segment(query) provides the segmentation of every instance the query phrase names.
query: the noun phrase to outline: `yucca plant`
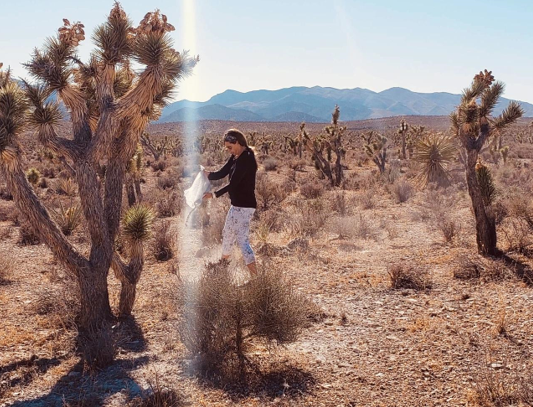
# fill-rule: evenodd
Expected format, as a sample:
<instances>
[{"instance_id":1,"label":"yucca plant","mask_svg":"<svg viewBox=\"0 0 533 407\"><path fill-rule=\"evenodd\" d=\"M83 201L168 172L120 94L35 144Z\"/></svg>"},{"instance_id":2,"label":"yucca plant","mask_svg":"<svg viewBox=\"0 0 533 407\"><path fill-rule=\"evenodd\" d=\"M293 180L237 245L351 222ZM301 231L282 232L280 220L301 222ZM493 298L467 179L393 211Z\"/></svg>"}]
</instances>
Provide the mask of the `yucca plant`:
<instances>
[{"instance_id":1,"label":"yucca plant","mask_svg":"<svg viewBox=\"0 0 533 407\"><path fill-rule=\"evenodd\" d=\"M504 83L495 80L491 72L486 70L475 76L470 87L463 91L461 102L456 111L451 116L452 133L458 138L466 154L466 163L465 167L468 190L472 202L476 223L477 244L479 253L485 255L494 255L498 254L495 217L491 202L483 192L476 165L479 169L479 152L494 133L501 133L504 129L518 120L523 114L523 110L517 102L510 102L506 109L497 117L492 117L492 112L504 90Z\"/></svg>"},{"instance_id":2,"label":"yucca plant","mask_svg":"<svg viewBox=\"0 0 533 407\"><path fill-rule=\"evenodd\" d=\"M133 26L119 3L115 3L106 21L95 30L93 37L96 47L86 63L76 57L77 45L86 38L83 24L66 20L55 37L48 38L42 49L36 49L26 67L34 80L20 83L11 79L9 71L0 71L0 171L5 178L19 210L30 220L40 237L77 280L80 288L80 313L79 320L80 342L85 360L92 368L112 362L114 351L110 338L112 315L108 297L107 276L112 263L121 267L119 275L123 291L129 292L138 279L143 262L133 255L128 265L118 262L114 246L120 224L124 181L128 162L134 155L141 135L149 121L157 118L179 80L189 73L198 60L186 52L180 53L173 48L169 33L173 28L159 11L147 14L137 27ZM42 145L59 157L65 157L64 164L72 168L73 181L77 184L80 202L91 243L89 255L85 256L67 240L31 187L22 168L22 152L18 137L26 129L33 129ZM58 135L58 126L62 119L59 102L68 110L72 131L71 138ZM131 295L121 295L120 314L131 312ZM106 162L106 172L99 171L101 162ZM135 71L130 67L133 62L137 65ZM56 101L49 99L53 94L57 97Z\"/></svg>"},{"instance_id":3,"label":"yucca plant","mask_svg":"<svg viewBox=\"0 0 533 407\"><path fill-rule=\"evenodd\" d=\"M418 178L422 185L425 186L429 183L435 183L441 186L445 186L449 184L448 167L455 157L457 152L454 140L441 134L431 133L421 139L416 143L413 158L420 166Z\"/></svg>"},{"instance_id":4,"label":"yucca plant","mask_svg":"<svg viewBox=\"0 0 533 407\"><path fill-rule=\"evenodd\" d=\"M83 212L81 206L77 204L75 205L71 204L70 206L65 208L60 200L60 210L57 215L58 222L62 232L66 236L70 236L75 229L82 223L83 219Z\"/></svg>"}]
</instances>

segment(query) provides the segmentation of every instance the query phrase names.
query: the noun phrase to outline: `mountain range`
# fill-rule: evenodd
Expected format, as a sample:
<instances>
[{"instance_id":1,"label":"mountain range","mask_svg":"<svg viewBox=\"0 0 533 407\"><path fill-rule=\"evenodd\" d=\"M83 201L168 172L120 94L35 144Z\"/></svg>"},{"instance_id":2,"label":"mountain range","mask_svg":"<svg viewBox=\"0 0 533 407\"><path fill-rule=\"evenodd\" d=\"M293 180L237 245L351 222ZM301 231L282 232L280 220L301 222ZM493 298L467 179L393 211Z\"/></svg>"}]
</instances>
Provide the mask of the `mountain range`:
<instances>
[{"instance_id":1,"label":"mountain range","mask_svg":"<svg viewBox=\"0 0 533 407\"><path fill-rule=\"evenodd\" d=\"M331 114L336 103L341 108L341 121L359 120L397 116L408 116L412 115L433 116L449 115L460 102L461 95L442 92L430 93L420 93L397 87L378 92L362 88L348 89L339 89L315 86L316 87L293 87L276 90L257 90L243 93L233 90L228 90L214 96L205 102L197 102L182 100L171 104L164 108L159 123L198 120L223 120L243 122L295 122L324 123L331 121ZM501 98L493 113L497 116L507 106L509 99ZM533 104L521 102L526 117L533 117Z\"/></svg>"}]
</instances>

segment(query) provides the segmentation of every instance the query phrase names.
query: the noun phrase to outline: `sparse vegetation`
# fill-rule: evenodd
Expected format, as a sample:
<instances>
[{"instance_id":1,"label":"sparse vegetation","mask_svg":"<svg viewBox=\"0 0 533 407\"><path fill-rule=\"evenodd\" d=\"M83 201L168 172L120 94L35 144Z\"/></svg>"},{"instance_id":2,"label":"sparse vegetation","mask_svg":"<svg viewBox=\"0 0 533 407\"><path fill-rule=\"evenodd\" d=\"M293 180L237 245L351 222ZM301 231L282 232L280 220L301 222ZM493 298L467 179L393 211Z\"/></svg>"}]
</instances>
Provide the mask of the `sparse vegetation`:
<instances>
[{"instance_id":1,"label":"sparse vegetation","mask_svg":"<svg viewBox=\"0 0 533 407\"><path fill-rule=\"evenodd\" d=\"M272 270L264 271L244 285L239 286L227 260L207 264L206 269L197 283L183 288L183 304L185 320L180 329L182 340L192 354L197 357L197 367L201 373L214 374L232 374L233 369L238 369L243 375L247 364L252 363L248 356L248 349L253 338L260 338L270 343L285 344L295 340L306 322L306 302L282 276L279 272Z\"/></svg>"}]
</instances>

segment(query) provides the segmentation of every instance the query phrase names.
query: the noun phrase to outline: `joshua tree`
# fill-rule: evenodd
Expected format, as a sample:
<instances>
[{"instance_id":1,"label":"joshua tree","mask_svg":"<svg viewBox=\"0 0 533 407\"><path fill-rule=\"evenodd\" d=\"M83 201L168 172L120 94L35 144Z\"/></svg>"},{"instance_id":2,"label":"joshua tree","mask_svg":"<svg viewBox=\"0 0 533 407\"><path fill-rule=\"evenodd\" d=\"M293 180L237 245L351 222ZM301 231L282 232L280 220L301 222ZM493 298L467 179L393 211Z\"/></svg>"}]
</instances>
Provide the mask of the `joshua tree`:
<instances>
[{"instance_id":1,"label":"joshua tree","mask_svg":"<svg viewBox=\"0 0 533 407\"><path fill-rule=\"evenodd\" d=\"M340 109L336 104L332 117L332 123L324 129L325 133L318 136L311 140L309 135L305 129L305 122L300 127L300 137L307 149L311 152L313 161L318 168L329 180L332 186L340 186L343 178L342 160L345 155L345 151L342 138L346 129L346 126L340 126L338 122L340 115ZM336 157L332 168L331 164L332 152L334 152ZM327 155L327 159L322 155L325 148Z\"/></svg>"},{"instance_id":2,"label":"joshua tree","mask_svg":"<svg viewBox=\"0 0 533 407\"><path fill-rule=\"evenodd\" d=\"M386 137L382 135L375 131L371 130L371 131L361 135L365 143L363 148L365 152L372 160L377 166L380 172L380 174L384 174L387 160L387 150L388 146L387 143L388 141Z\"/></svg>"},{"instance_id":3,"label":"joshua tree","mask_svg":"<svg viewBox=\"0 0 533 407\"><path fill-rule=\"evenodd\" d=\"M512 101L499 117L492 118L491 114L499 98L504 90L504 83L495 80L490 71L485 70L474 77L471 86L463 91L461 102L456 111L451 116L452 130L461 142L466 154L466 177L469 194L471 198L476 221L476 225L478 252L484 255L493 255L497 254L496 246L497 242L495 216L491 203L494 196L494 191L491 174L488 168L479 161L479 154L485 143L494 133L500 132L523 115L523 111L519 104Z\"/></svg>"},{"instance_id":4,"label":"joshua tree","mask_svg":"<svg viewBox=\"0 0 533 407\"><path fill-rule=\"evenodd\" d=\"M403 118L400 123L400 125L397 131L397 132L401 139L401 157L402 159L406 159L406 138L409 127L409 126L405 121Z\"/></svg>"},{"instance_id":5,"label":"joshua tree","mask_svg":"<svg viewBox=\"0 0 533 407\"><path fill-rule=\"evenodd\" d=\"M10 78L9 71L0 72L0 172L4 177L19 209L30 221L41 239L77 280L80 290L81 312L79 318L80 341L86 362L95 367L112 362L114 351L109 337L112 315L108 296L107 277L112 263L122 285L119 311L121 315L128 315L133 305L136 283L142 267L142 242L147 236L150 217L150 211L141 211L135 216L126 217L125 229L135 229L128 236L131 243L131 264L124 264L113 249L120 222L123 186L128 162L134 154L141 134L150 120L157 117L179 79L190 71L198 59L174 51L168 32L174 29L159 11L148 13L135 29L119 4L115 3L106 22L96 28L93 36L96 47L88 63L81 62L75 55L77 46L85 37L83 24L65 20L56 37L48 38L42 50L36 49L26 68L37 81L21 85ZM74 171L84 217L89 231L91 244L90 252L87 258L67 240L31 187L22 168L20 134L28 128L33 128L44 147L65 158ZM72 138L58 137L57 126L62 118L58 103L48 99L53 93L66 106L72 125ZM132 60L145 68L139 74L129 67ZM98 171L102 162L106 164L105 174Z\"/></svg>"}]
</instances>

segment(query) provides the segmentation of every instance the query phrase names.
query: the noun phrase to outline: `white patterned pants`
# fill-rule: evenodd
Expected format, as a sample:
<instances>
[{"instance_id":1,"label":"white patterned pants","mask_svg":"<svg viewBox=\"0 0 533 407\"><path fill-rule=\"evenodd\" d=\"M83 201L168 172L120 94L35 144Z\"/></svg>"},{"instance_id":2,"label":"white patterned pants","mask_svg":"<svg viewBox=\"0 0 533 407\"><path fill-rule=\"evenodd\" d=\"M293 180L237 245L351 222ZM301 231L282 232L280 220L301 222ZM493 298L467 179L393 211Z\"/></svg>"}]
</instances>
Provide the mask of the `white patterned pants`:
<instances>
[{"instance_id":1,"label":"white patterned pants","mask_svg":"<svg viewBox=\"0 0 533 407\"><path fill-rule=\"evenodd\" d=\"M233 246L236 242L242 253L246 265L250 264L255 262L255 256L249 241L249 234L250 222L255 211L255 208L249 208L230 206L226 219L223 231L222 250L223 257L230 255Z\"/></svg>"}]
</instances>

